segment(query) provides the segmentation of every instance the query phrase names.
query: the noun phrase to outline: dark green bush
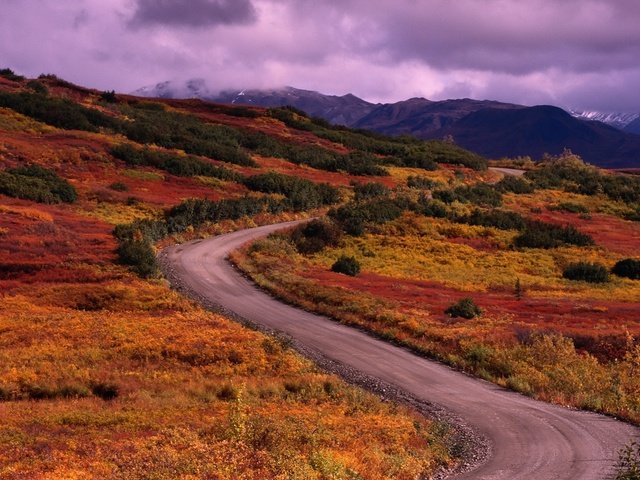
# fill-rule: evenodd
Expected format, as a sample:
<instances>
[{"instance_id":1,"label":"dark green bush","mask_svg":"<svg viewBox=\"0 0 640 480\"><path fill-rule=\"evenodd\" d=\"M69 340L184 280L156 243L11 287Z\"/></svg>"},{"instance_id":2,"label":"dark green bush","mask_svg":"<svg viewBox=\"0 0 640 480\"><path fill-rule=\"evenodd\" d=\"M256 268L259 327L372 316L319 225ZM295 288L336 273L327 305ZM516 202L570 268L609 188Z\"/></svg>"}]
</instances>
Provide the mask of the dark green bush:
<instances>
[{"instance_id":1,"label":"dark green bush","mask_svg":"<svg viewBox=\"0 0 640 480\"><path fill-rule=\"evenodd\" d=\"M407 180L407 186L411 188L419 189L424 190L431 190L440 186L440 183L425 177L415 176L409 176Z\"/></svg>"},{"instance_id":2,"label":"dark green bush","mask_svg":"<svg viewBox=\"0 0 640 480\"><path fill-rule=\"evenodd\" d=\"M117 99L116 94L114 90L110 90L112 91L105 91L100 94L100 100L109 103L117 103Z\"/></svg>"},{"instance_id":3,"label":"dark green bush","mask_svg":"<svg viewBox=\"0 0 640 480\"><path fill-rule=\"evenodd\" d=\"M70 100L47 96L35 93L22 92L18 93L12 93L0 92L0 106L12 109L22 114L58 128L82 130L96 132L102 127L118 130L121 126L119 121L97 110L84 107Z\"/></svg>"},{"instance_id":4,"label":"dark green bush","mask_svg":"<svg viewBox=\"0 0 640 480\"><path fill-rule=\"evenodd\" d=\"M268 173L247 177L244 181L245 186L251 190L266 193L275 193L285 195L287 198L284 203L286 207L296 211L303 211L337 203L340 199L340 193L336 188L326 184L317 184L308 180L296 177L273 172Z\"/></svg>"},{"instance_id":5,"label":"dark green bush","mask_svg":"<svg viewBox=\"0 0 640 480\"><path fill-rule=\"evenodd\" d=\"M299 226L292 232L291 237L299 253L308 254L316 253L328 246L338 246L342 237L342 231L335 223L330 220L321 219L317 219Z\"/></svg>"},{"instance_id":6,"label":"dark green bush","mask_svg":"<svg viewBox=\"0 0 640 480\"><path fill-rule=\"evenodd\" d=\"M417 212L428 217L439 218L450 218L451 214L446 205L446 204L439 200L432 200L425 197L421 199L418 203L417 208Z\"/></svg>"},{"instance_id":7,"label":"dark green bush","mask_svg":"<svg viewBox=\"0 0 640 480\"><path fill-rule=\"evenodd\" d=\"M113 400L119 396L120 390L118 386L111 383L99 382L93 384L91 388L92 393L96 396L106 401L109 401Z\"/></svg>"},{"instance_id":8,"label":"dark green bush","mask_svg":"<svg viewBox=\"0 0 640 480\"><path fill-rule=\"evenodd\" d=\"M0 76L1 76L9 80L16 81L21 81L25 79L25 77L18 75L12 70L8 68L2 68L4 69L0 69Z\"/></svg>"},{"instance_id":9,"label":"dark green bush","mask_svg":"<svg viewBox=\"0 0 640 480\"><path fill-rule=\"evenodd\" d=\"M49 92L47 88L42 82L36 80L32 80L28 82L26 86L34 92L38 94L46 96Z\"/></svg>"},{"instance_id":10,"label":"dark green bush","mask_svg":"<svg viewBox=\"0 0 640 480\"><path fill-rule=\"evenodd\" d=\"M527 225L527 220L519 214L514 212L496 209L492 210L483 210L475 209L470 215L458 218L457 221L468 224L497 228L503 230L523 230Z\"/></svg>"},{"instance_id":11,"label":"dark green bush","mask_svg":"<svg viewBox=\"0 0 640 480\"><path fill-rule=\"evenodd\" d=\"M612 269L612 273L620 277L623 277L635 280L640 280L640 260L628 258L617 262Z\"/></svg>"},{"instance_id":12,"label":"dark green bush","mask_svg":"<svg viewBox=\"0 0 640 480\"><path fill-rule=\"evenodd\" d=\"M384 185L376 182L371 182L367 183L357 183L353 185L353 189L355 194L355 200L360 201L372 198L378 197L389 196L390 192L390 189Z\"/></svg>"},{"instance_id":13,"label":"dark green bush","mask_svg":"<svg viewBox=\"0 0 640 480\"><path fill-rule=\"evenodd\" d=\"M529 248L541 248L548 249L557 247L566 244L581 246L587 246L595 244L593 240L589 235L579 232L574 226L560 226L538 221L529 221L525 229L514 241L515 246Z\"/></svg>"},{"instance_id":14,"label":"dark green bush","mask_svg":"<svg viewBox=\"0 0 640 480\"><path fill-rule=\"evenodd\" d=\"M482 310L477 306L472 298L466 297L451 305L445 310L445 314L449 315L449 316L454 318L459 317L466 319L471 319L476 317L482 314Z\"/></svg>"},{"instance_id":15,"label":"dark green bush","mask_svg":"<svg viewBox=\"0 0 640 480\"><path fill-rule=\"evenodd\" d=\"M140 240L127 240L120 243L117 250L120 262L126 265L131 266L133 271L143 278L149 278L158 274L158 267L154 250L150 242L145 239Z\"/></svg>"},{"instance_id":16,"label":"dark green bush","mask_svg":"<svg viewBox=\"0 0 640 480\"><path fill-rule=\"evenodd\" d=\"M351 202L329 212L329 216L337 222L342 227L344 231L350 235L358 236L363 234L367 224L384 224L397 218L409 207L399 200L386 198L377 198L364 203Z\"/></svg>"},{"instance_id":17,"label":"dark green bush","mask_svg":"<svg viewBox=\"0 0 640 480\"><path fill-rule=\"evenodd\" d=\"M496 188L501 192L505 193L509 192L517 194L526 194L533 193L535 190L534 186L527 180L525 178L519 177L512 175L507 175L496 184Z\"/></svg>"},{"instance_id":18,"label":"dark green bush","mask_svg":"<svg viewBox=\"0 0 640 480\"><path fill-rule=\"evenodd\" d=\"M468 186L460 186L453 190L438 190L433 193L434 199L440 200L445 203L450 203L457 201L464 203L471 203L479 206L496 207L502 205L502 195L494 186L484 183Z\"/></svg>"},{"instance_id":19,"label":"dark green bush","mask_svg":"<svg viewBox=\"0 0 640 480\"><path fill-rule=\"evenodd\" d=\"M61 202L72 203L77 200L77 193L74 187L65 180L52 171L36 165L21 167L10 169L0 173L0 193L13 197L44 203L52 204Z\"/></svg>"},{"instance_id":20,"label":"dark green bush","mask_svg":"<svg viewBox=\"0 0 640 480\"><path fill-rule=\"evenodd\" d=\"M584 214L588 214L589 210L582 205L576 203L570 202L563 202L556 205L550 206L549 209L555 211L561 211L571 213Z\"/></svg>"},{"instance_id":21,"label":"dark green bush","mask_svg":"<svg viewBox=\"0 0 640 480\"><path fill-rule=\"evenodd\" d=\"M358 261L354 257L350 256L342 255L332 266L331 270L335 272L351 276L357 276L360 272L360 266Z\"/></svg>"},{"instance_id":22,"label":"dark green bush","mask_svg":"<svg viewBox=\"0 0 640 480\"><path fill-rule=\"evenodd\" d=\"M583 281L591 283L605 283L609 281L609 273L606 267L602 264L585 262L580 262L571 264L566 267L563 272L563 278L576 281Z\"/></svg>"},{"instance_id":23,"label":"dark green bush","mask_svg":"<svg viewBox=\"0 0 640 480\"><path fill-rule=\"evenodd\" d=\"M130 144L124 143L111 148L110 153L116 158L122 160L129 165L136 166L149 166L160 169L177 176L189 177L196 176L204 176L223 180L236 181L240 181L242 176L228 169L214 165L207 161L191 156L187 156L179 155L168 152L146 148L141 149L137 148Z\"/></svg>"}]
</instances>

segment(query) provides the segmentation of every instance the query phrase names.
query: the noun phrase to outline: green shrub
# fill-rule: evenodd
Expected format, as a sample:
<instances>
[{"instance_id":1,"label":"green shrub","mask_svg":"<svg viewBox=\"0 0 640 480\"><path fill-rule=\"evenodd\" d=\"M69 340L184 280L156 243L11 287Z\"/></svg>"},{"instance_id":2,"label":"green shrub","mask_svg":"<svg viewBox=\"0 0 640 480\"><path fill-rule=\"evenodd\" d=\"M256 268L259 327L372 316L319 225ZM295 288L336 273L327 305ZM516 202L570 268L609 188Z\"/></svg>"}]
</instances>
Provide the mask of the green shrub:
<instances>
[{"instance_id":1,"label":"green shrub","mask_svg":"<svg viewBox=\"0 0 640 480\"><path fill-rule=\"evenodd\" d=\"M438 190L433 193L434 199L440 200L447 204L456 201L463 203L471 203L479 206L496 207L502 205L502 195L494 186L484 183L480 183L472 186L460 186L453 190Z\"/></svg>"},{"instance_id":2,"label":"green shrub","mask_svg":"<svg viewBox=\"0 0 640 480\"><path fill-rule=\"evenodd\" d=\"M550 206L549 209L555 211L561 211L570 213L583 214L588 214L589 212L588 208L587 208L582 205L576 203L570 202L563 202L556 205Z\"/></svg>"},{"instance_id":3,"label":"green shrub","mask_svg":"<svg viewBox=\"0 0 640 480\"><path fill-rule=\"evenodd\" d=\"M482 310L476 304L472 298L466 297L451 305L445 310L445 314L446 314L453 318L460 317L466 319L471 319L476 317L482 314Z\"/></svg>"},{"instance_id":4,"label":"green shrub","mask_svg":"<svg viewBox=\"0 0 640 480\"><path fill-rule=\"evenodd\" d=\"M438 182L425 177L415 176L409 176L407 179L407 187L412 188L423 190L431 190L442 185Z\"/></svg>"},{"instance_id":5,"label":"green shrub","mask_svg":"<svg viewBox=\"0 0 640 480\"><path fill-rule=\"evenodd\" d=\"M232 181L237 181L241 180L242 176L228 169L214 165L210 162L191 156L178 155L173 153L145 148L137 148L130 144L124 143L110 148L110 153L117 158L132 166L148 166L160 169L177 176L189 177L196 176L202 176Z\"/></svg>"},{"instance_id":6,"label":"green shrub","mask_svg":"<svg viewBox=\"0 0 640 480\"><path fill-rule=\"evenodd\" d=\"M593 240L589 235L579 232L574 226L560 226L538 221L529 221L524 231L514 240L514 244L518 247L551 249L566 244L581 246L587 246L595 244Z\"/></svg>"},{"instance_id":7,"label":"green shrub","mask_svg":"<svg viewBox=\"0 0 640 480\"><path fill-rule=\"evenodd\" d=\"M623 448L619 453L617 468L617 474L614 480L640 480L640 445L635 442L632 442Z\"/></svg>"},{"instance_id":8,"label":"green shrub","mask_svg":"<svg viewBox=\"0 0 640 480\"><path fill-rule=\"evenodd\" d=\"M351 256L342 255L336 262L332 265L331 270L335 272L351 276L357 276L360 272L360 266L358 260Z\"/></svg>"},{"instance_id":9,"label":"green shrub","mask_svg":"<svg viewBox=\"0 0 640 480\"><path fill-rule=\"evenodd\" d=\"M21 81L25 79L25 77L18 75L12 70L8 68L2 68L4 69L0 69L0 76L1 76L9 80L16 81Z\"/></svg>"},{"instance_id":10,"label":"green shrub","mask_svg":"<svg viewBox=\"0 0 640 480\"><path fill-rule=\"evenodd\" d=\"M612 269L612 273L620 277L624 277L635 280L640 280L640 260L636 259L632 259L628 258L617 262Z\"/></svg>"},{"instance_id":11,"label":"green shrub","mask_svg":"<svg viewBox=\"0 0 640 480\"><path fill-rule=\"evenodd\" d=\"M154 250L150 242L145 239L140 240L127 240L120 243L117 250L120 262L126 265L131 266L133 271L143 278L149 278L158 274L158 267Z\"/></svg>"},{"instance_id":12,"label":"green shrub","mask_svg":"<svg viewBox=\"0 0 640 480\"><path fill-rule=\"evenodd\" d=\"M470 215L458 218L457 221L468 224L497 228L503 230L521 230L526 228L527 220L518 213L509 211L495 209L486 211L475 209Z\"/></svg>"},{"instance_id":13,"label":"green shrub","mask_svg":"<svg viewBox=\"0 0 640 480\"><path fill-rule=\"evenodd\" d=\"M323 206L337 203L340 199L340 193L336 188L326 184L317 184L308 180L296 177L273 172L263 174L256 175L244 179L245 186L251 190L267 193L275 193L285 195L287 199L284 204L289 208L295 211L302 211L317 208Z\"/></svg>"},{"instance_id":14,"label":"green shrub","mask_svg":"<svg viewBox=\"0 0 640 480\"><path fill-rule=\"evenodd\" d=\"M49 204L60 203L74 203L77 199L77 190L65 180L52 171L36 165L29 166L21 167L10 169L0 173L0 193L13 197Z\"/></svg>"},{"instance_id":15,"label":"green shrub","mask_svg":"<svg viewBox=\"0 0 640 480\"><path fill-rule=\"evenodd\" d=\"M566 267L563 272L563 278L576 281L583 281L591 283L605 283L609 281L609 273L606 267L602 264L585 262L580 262L571 264Z\"/></svg>"},{"instance_id":16,"label":"green shrub","mask_svg":"<svg viewBox=\"0 0 640 480\"><path fill-rule=\"evenodd\" d=\"M92 393L96 396L106 401L109 401L113 400L119 396L120 390L118 386L111 383L99 382L93 384L91 388Z\"/></svg>"},{"instance_id":17,"label":"green shrub","mask_svg":"<svg viewBox=\"0 0 640 480\"><path fill-rule=\"evenodd\" d=\"M291 237L299 253L308 254L316 253L328 246L334 247L338 245L342 237L342 231L332 220L318 219L299 226L292 232Z\"/></svg>"},{"instance_id":18,"label":"green shrub","mask_svg":"<svg viewBox=\"0 0 640 480\"><path fill-rule=\"evenodd\" d=\"M496 184L496 188L501 192L505 193L509 192L517 194L526 194L533 193L535 190L534 186L527 180L521 177L511 175L507 175Z\"/></svg>"},{"instance_id":19,"label":"green shrub","mask_svg":"<svg viewBox=\"0 0 640 480\"><path fill-rule=\"evenodd\" d=\"M390 194L390 189L384 185L376 182L370 182L368 183L357 183L353 185L353 189L355 194L355 200L360 201L372 198L387 196Z\"/></svg>"},{"instance_id":20,"label":"green shrub","mask_svg":"<svg viewBox=\"0 0 640 480\"><path fill-rule=\"evenodd\" d=\"M49 92L47 88L42 82L36 80L32 80L28 82L27 82L26 86L34 92L38 94L46 96Z\"/></svg>"},{"instance_id":21,"label":"green shrub","mask_svg":"<svg viewBox=\"0 0 640 480\"><path fill-rule=\"evenodd\" d=\"M102 127L119 130L121 122L97 110L84 107L68 99L62 99L29 92L13 93L0 92L0 107L10 108L22 114L58 128L81 130L96 132Z\"/></svg>"},{"instance_id":22,"label":"green shrub","mask_svg":"<svg viewBox=\"0 0 640 480\"><path fill-rule=\"evenodd\" d=\"M114 90L110 90L112 91L105 91L100 94L100 100L109 103L117 103L117 99L116 94Z\"/></svg>"}]
</instances>

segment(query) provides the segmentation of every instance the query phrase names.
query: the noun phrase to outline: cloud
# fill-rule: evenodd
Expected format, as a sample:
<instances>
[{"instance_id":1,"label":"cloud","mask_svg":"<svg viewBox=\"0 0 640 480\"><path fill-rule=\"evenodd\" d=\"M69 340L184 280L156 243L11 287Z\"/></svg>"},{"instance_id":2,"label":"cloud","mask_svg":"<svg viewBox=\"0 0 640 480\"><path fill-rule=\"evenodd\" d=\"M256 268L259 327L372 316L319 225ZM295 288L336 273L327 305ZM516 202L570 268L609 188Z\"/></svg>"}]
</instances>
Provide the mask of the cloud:
<instances>
[{"instance_id":1,"label":"cloud","mask_svg":"<svg viewBox=\"0 0 640 480\"><path fill-rule=\"evenodd\" d=\"M250 0L137 0L137 5L134 16L131 21L131 25L137 27L141 26L156 25L190 27L207 27L221 25L240 25L252 23L256 18L256 12Z\"/></svg>"},{"instance_id":2,"label":"cloud","mask_svg":"<svg viewBox=\"0 0 640 480\"><path fill-rule=\"evenodd\" d=\"M335 94L353 93L371 101L395 101L415 96L437 99L466 96L527 104L550 103L584 109L592 108L640 111L639 83L640 33L640 3L636 0L359 0L109 0L0 0L0 63L24 74L55 73L73 82L103 89L128 91L167 80L206 78L211 89L290 85Z\"/></svg>"}]
</instances>

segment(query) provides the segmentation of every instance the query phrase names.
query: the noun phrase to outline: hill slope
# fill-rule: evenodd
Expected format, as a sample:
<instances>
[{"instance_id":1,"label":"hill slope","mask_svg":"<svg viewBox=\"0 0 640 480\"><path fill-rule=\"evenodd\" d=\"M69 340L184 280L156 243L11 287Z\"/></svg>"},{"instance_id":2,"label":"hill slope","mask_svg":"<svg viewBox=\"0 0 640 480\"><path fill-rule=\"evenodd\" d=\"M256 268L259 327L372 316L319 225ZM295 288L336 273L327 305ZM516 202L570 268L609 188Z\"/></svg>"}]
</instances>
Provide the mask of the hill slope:
<instances>
[{"instance_id":1,"label":"hill slope","mask_svg":"<svg viewBox=\"0 0 640 480\"><path fill-rule=\"evenodd\" d=\"M435 138L451 134L457 143L464 147L493 158L507 156L511 157L528 155L539 159L546 153L558 155L567 147L589 162L607 168L620 168L640 165L640 137L628 134L599 122L587 122L578 120L563 110L553 106L540 106L520 109L487 109L474 112L450 126L428 135Z\"/></svg>"}]
</instances>

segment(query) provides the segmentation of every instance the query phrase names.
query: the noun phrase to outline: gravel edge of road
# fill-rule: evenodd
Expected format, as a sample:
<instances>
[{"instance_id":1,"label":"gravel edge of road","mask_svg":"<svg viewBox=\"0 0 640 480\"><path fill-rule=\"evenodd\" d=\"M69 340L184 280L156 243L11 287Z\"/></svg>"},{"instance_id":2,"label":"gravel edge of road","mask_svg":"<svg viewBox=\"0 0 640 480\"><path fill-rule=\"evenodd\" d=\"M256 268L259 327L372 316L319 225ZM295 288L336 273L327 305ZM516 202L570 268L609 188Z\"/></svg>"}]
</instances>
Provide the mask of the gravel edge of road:
<instances>
[{"instance_id":1,"label":"gravel edge of road","mask_svg":"<svg viewBox=\"0 0 640 480\"><path fill-rule=\"evenodd\" d=\"M247 319L202 296L183 283L174 269L168 257L168 251L178 245L164 248L157 256L161 271L172 289L195 301L208 310L222 315L251 329L273 337L281 341L306 358L312 361L321 370L338 376L348 383L362 388L376 395L384 401L394 401L412 408L433 421L446 425L453 433L449 450L459 461L453 468L441 469L431 478L435 480L443 480L451 476L468 472L481 465L491 456L492 448L490 441L466 423L463 419L440 406L416 398L394 385L334 361L314 349L307 347L288 335ZM230 265L239 274L247 278L257 289L274 298L270 293L261 288L235 267L227 260Z\"/></svg>"}]
</instances>

